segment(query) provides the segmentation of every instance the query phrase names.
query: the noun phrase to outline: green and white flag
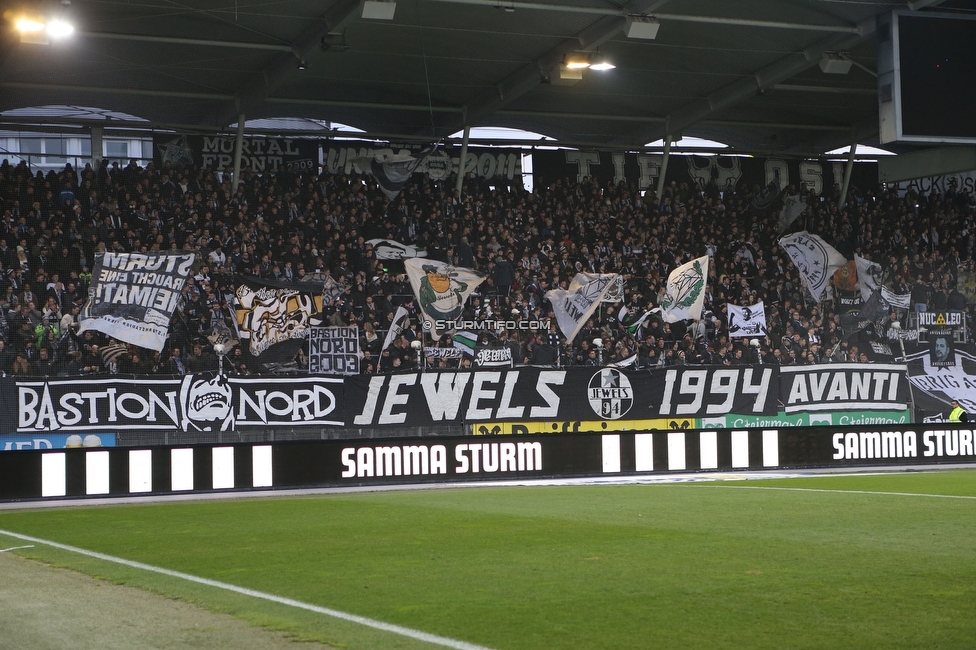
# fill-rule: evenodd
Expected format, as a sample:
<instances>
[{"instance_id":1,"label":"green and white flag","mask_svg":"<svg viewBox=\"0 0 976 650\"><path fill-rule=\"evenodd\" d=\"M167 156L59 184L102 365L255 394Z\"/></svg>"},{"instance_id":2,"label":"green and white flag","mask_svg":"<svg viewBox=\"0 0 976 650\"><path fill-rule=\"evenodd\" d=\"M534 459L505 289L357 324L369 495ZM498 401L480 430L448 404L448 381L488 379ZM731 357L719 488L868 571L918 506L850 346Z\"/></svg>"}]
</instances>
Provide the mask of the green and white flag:
<instances>
[{"instance_id":1,"label":"green and white flag","mask_svg":"<svg viewBox=\"0 0 976 650\"><path fill-rule=\"evenodd\" d=\"M670 273L667 281L665 296L661 303L660 309L665 322L672 323L684 320L700 320L702 312L708 273L709 256L705 255L680 266Z\"/></svg>"},{"instance_id":2,"label":"green and white flag","mask_svg":"<svg viewBox=\"0 0 976 650\"><path fill-rule=\"evenodd\" d=\"M473 357L475 355L475 351L478 341L478 336L476 333L468 331L457 331L452 336L453 344L455 348L468 355Z\"/></svg>"},{"instance_id":3,"label":"green and white flag","mask_svg":"<svg viewBox=\"0 0 976 650\"><path fill-rule=\"evenodd\" d=\"M430 334L433 340L438 340L447 331L454 329L453 321L460 320L467 298L485 279L484 275L472 269L458 267L438 261L419 258L404 259L404 265L420 309L423 329Z\"/></svg>"}]
</instances>

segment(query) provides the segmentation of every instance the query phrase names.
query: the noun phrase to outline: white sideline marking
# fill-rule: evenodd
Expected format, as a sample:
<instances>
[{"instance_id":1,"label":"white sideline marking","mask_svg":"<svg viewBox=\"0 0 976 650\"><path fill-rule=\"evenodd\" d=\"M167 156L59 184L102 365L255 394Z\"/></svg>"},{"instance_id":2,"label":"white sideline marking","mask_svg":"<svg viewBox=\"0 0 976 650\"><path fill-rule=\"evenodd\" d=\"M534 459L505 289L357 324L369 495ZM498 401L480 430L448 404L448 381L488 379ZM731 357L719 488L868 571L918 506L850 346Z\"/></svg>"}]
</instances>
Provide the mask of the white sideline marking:
<instances>
[{"instance_id":1,"label":"white sideline marking","mask_svg":"<svg viewBox=\"0 0 976 650\"><path fill-rule=\"evenodd\" d=\"M976 500L976 496L915 493L880 491L848 490L783 487L761 486L730 485L717 483L708 485L707 487L720 487L738 489L771 490L806 492L833 493L878 495L923 497L940 498L972 500ZM698 487L706 487L705 485L699 484Z\"/></svg>"},{"instance_id":2,"label":"white sideline marking","mask_svg":"<svg viewBox=\"0 0 976 650\"><path fill-rule=\"evenodd\" d=\"M66 551L142 570L169 576L200 584L321 614L373 628L456 650L492 650L487 647L435 635L405 627L380 621L255 590L134 561L0 529L0 534L26 541L42 544Z\"/></svg>"},{"instance_id":3,"label":"white sideline marking","mask_svg":"<svg viewBox=\"0 0 976 650\"><path fill-rule=\"evenodd\" d=\"M3 549L0 549L0 553L2 553L16 550L30 548L34 548L34 545L28 545L24 546L20 546Z\"/></svg>"}]
</instances>

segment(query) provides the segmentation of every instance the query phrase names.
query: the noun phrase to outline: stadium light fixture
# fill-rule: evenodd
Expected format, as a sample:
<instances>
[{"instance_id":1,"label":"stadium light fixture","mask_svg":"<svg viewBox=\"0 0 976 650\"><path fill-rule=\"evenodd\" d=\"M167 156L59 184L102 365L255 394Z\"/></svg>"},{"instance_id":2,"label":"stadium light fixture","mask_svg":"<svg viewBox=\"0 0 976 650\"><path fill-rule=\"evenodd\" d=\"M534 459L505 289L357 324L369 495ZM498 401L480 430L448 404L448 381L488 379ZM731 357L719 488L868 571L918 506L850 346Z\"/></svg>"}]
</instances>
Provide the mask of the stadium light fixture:
<instances>
[{"instance_id":1,"label":"stadium light fixture","mask_svg":"<svg viewBox=\"0 0 976 650\"><path fill-rule=\"evenodd\" d=\"M565 55L563 63L564 67L569 70L580 70L589 68L591 65L590 54L585 52L573 52Z\"/></svg>"},{"instance_id":2,"label":"stadium light fixture","mask_svg":"<svg viewBox=\"0 0 976 650\"><path fill-rule=\"evenodd\" d=\"M633 39L652 40L656 39L660 26L660 21L653 17L641 15L633 15L627 17L626 24L624 30L626 36Z\"/></svg>"},{"instance_id":3,"label":"stadium light fixture","mask_svg":"<svg viewBox=\"0 0 976 650\"><path fill-rule=\"evenodd\" d=\"M617 67L606 58L606 57L598 52L591 58L591 62L589 66L589 70L605 71L614 69Z\"/></svg>"},{"instance_id":4,"label":"stadium light fixture","mask_svg":"<svg viewBox=\"0 0 976 650\"><path fill-rule=\"evenodd\" d=\"M13 15L9 12L3 16L11 21L20 38L21 43L41 44L46 45L53 41L61 40L68 37L74 33L75 29L71 23L61 17L41 14L25 14Z\"/></svg>"},{"instance_id":5,"label":"stadium light fixture","mask_svg":"<svg viewBox=\"0 0 976 650\"><path fill-rule=\"evenodd\" d=\"M33 33L43 31L45 27L45 22L40 17L22 16L15 20L14 25L18 32L23 33Z\"/></svg>"},{"instance_id":6,"label":"stadium light fixture","mask_svg":"<svg viewBox=\"0 0 976 650\"><path fill-rule=\"evenodd\" d=\"M853 63L844 54L835 52L824 52L821 61L819 65L823 73L828 74L832 74L845 75L849 73Z\"/></svg>"},{"instance_id":7,"label":"stadium light fixture","mask_svg":"<svg viewBox=\"0 0 976 650\"><path fill-rule=\"evenodd\" d=\"M74 26L70 23L61 19L52 19L47 25L46 31L51 38L56 39L66 38L74 33Z\"/></svg>"},{"instance_id":8,"label":"stadium light fixture","mask_svg":"<svg viewBox=\"0 0 976 650\"><path fill-rule=\"evenodd\" d=\"M361 16L363 19L380 20L393 20L396 8L396 2L389 0L366 0L363 4Z\"/></svg>"}]
</instances>

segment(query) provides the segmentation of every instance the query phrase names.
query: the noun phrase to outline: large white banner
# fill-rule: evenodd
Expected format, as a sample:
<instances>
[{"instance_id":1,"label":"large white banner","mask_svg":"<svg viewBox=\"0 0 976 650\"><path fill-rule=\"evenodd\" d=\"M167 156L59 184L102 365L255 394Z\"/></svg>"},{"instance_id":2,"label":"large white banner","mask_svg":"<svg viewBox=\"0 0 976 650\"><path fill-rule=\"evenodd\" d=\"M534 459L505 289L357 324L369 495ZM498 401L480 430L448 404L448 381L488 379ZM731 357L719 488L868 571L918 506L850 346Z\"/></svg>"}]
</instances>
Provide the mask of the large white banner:
<instances>
[{"instance_id":1,"label":"large white banner","mask_svg":"<svg viewBox=\"0 0 976 650\"><path fill-rule=\"evenodd\" d=\"M820 301L831 277L835 271L846 264L848 260L835 249L818 236L803 231L780 238L779 243L798 269L804 283L815 301Z\"/></svg>"},{"instance_id":2,"label":"large white banner","mask_svg":"<svg viewBox=\"0 0 976 650\"><path fill-rule=\"evenodd\" d=\"M96 255L88 299L79 316L79 331L96 330L122 341L161 352L167 339L170 320L179 303L182 290L191 271L196 256L193 252L141 253L121 253L108 252Z\"/></svg>"},{"instance_id":3,"label":"large white banner","mask_svg":"<svg viewBox=\"0 0 976 650\"><path fill-rule=\"evenodd\" d=\"M454 329L453 322L460 319L467 297L485 280L485 276L474 270L462 267L457 267L438 261L419 258L404 259L404 266L419 304L423 327L436 341L447 331Z\"/></svg>"},{"instance_id":4,"label":"large white banner","mask_svg":"<svg viewBox=\"0 0 976 650\"><path fill-rule=\"evenodd\" d=\"M588 319L611 290L615 289L618 274L602 274L578 273L572 281L568 289L553 289L544 295L550 301L559 328L568 341L572 341Z\"/></svg>"}]
</instances>

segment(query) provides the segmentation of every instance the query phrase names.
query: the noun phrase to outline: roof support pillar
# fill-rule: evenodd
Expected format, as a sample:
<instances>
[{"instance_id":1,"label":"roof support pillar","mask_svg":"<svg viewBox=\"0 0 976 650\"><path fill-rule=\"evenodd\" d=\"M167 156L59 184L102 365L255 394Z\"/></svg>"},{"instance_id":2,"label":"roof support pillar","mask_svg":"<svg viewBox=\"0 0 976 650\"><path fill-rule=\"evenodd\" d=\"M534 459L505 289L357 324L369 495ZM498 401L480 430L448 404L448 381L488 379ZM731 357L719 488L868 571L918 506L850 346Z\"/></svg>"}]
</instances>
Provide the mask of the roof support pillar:
<instances>
[{"instance_id":1,"label":"roof support pillar","mask_svg":"<svg viewBox=\"0 0 976 650\"><path fill-rule=\"evenodd\" d=\"M468 149L470 130L471 126L465 126L463 132L462 145L458 168L456 183L456 191L460 201L463 185L464 171Z\"/></svg>"},{"instance_id":2,"label":"roof support pillar","mask_svg":"<svg viewBox=\"0 0 976 650\"><path fill-rule=\"evenodd\" d=\"M232 194L236 193L240 181L240 177L242 160L242 154L245 118L245 113L239 113L238 118L234 154L234 162L232 183Z\"/></svg>"},{"instance_id":3,"label":"roof support pillar","mask_svg":"<svg viewBox=\"0 0 976 650\"><path fill-rule=\"evenodd\" d=\"M663 190L665 186L665 180L669 159L672 140L672 136L670 133L665 135L664 142L663 156L659 176L656 195L659 202L662 200Z\"/></svg>"},{"instance_id":4,"label":"roof support pillar","mask_svg":"<svg viewBox=\"0 0 976 650\"><path fill-rule=\"evenodd\" d=\"M92 166L96 171L99 167L103 157L103 136L104 130L102 126L93 126L90 128L91 150L91 158Z\"/></svg>"},{"instance_id":5,"label":"roof support pillar","mask_svg":"<svg viewBox=\"0 0 976 650\"><path fill-rule=\"evenodd\" d=\"M846 204L848 191L853 168L854 160L858 143L856 132L852 129L852 139L848 159L846 164L840 196L837 203L839 208L843 208Z\"/></svg>"}]
</instances>

